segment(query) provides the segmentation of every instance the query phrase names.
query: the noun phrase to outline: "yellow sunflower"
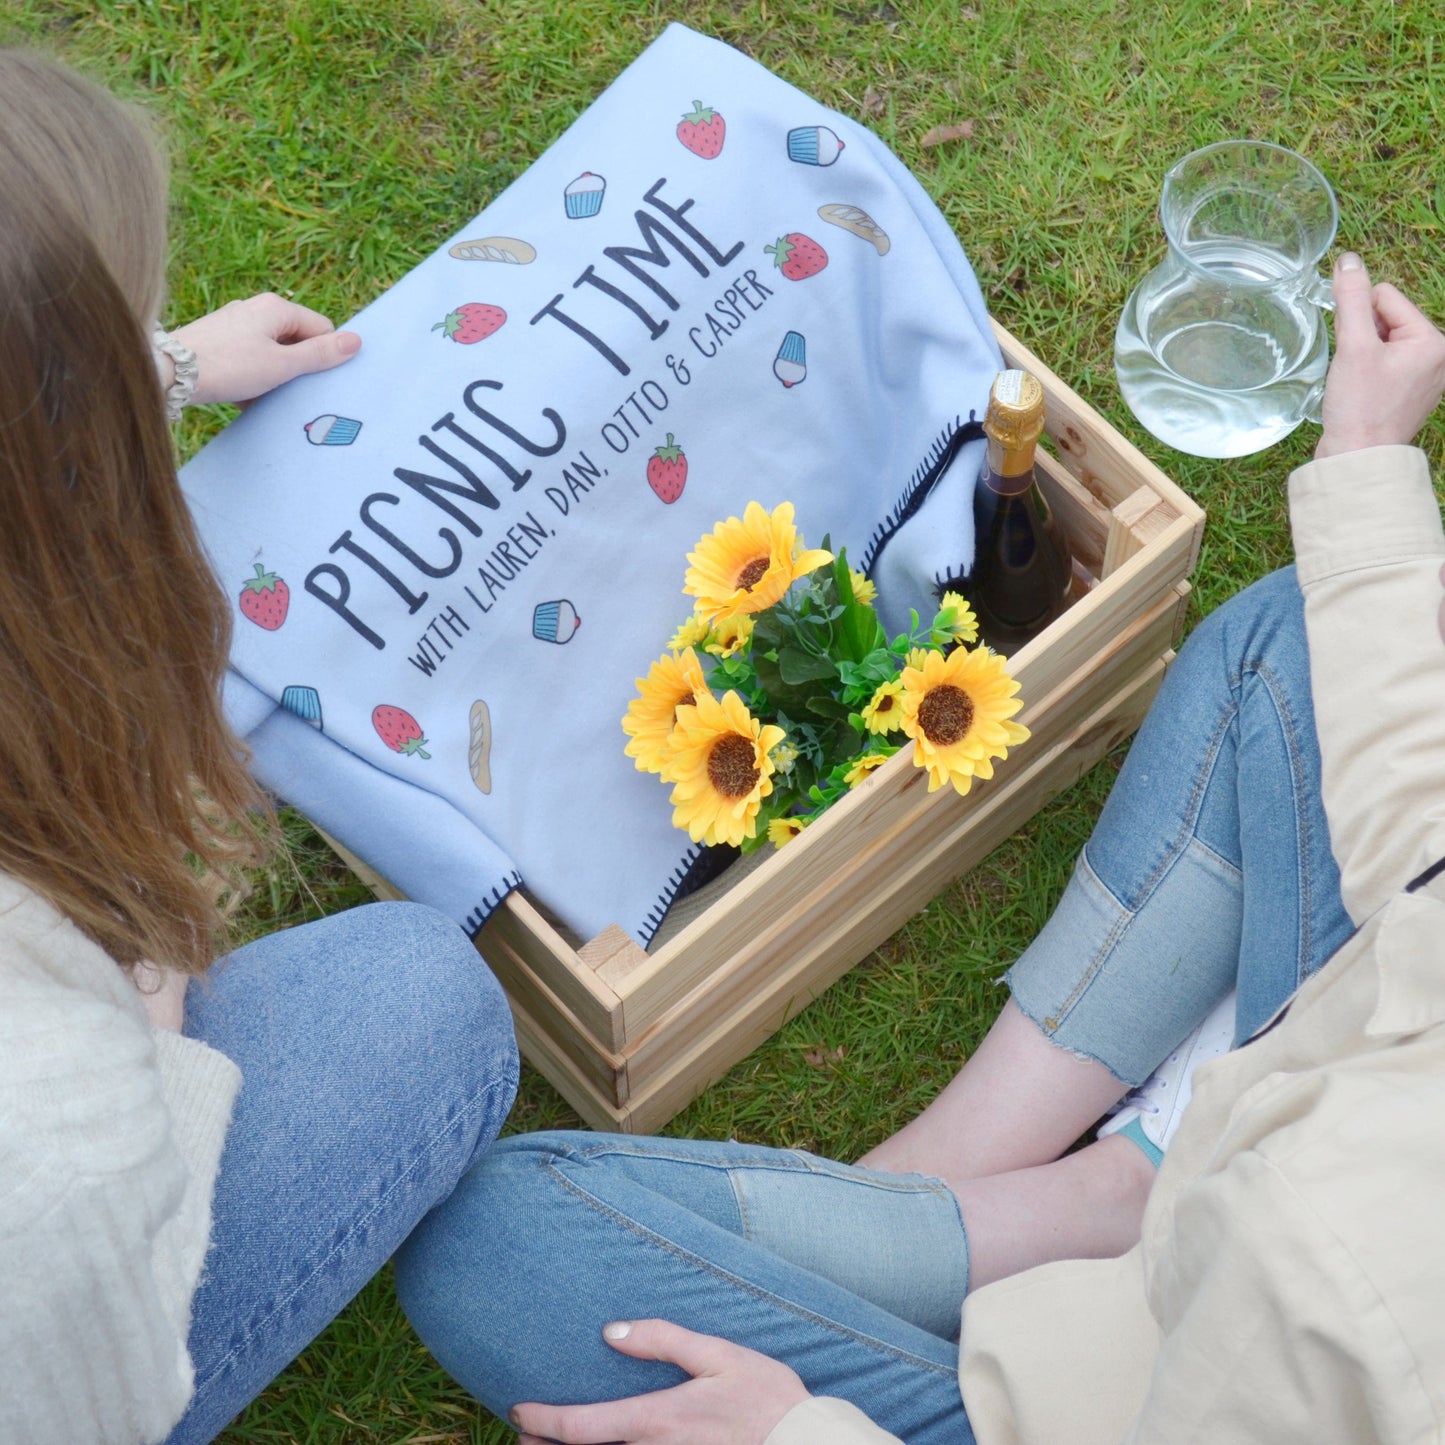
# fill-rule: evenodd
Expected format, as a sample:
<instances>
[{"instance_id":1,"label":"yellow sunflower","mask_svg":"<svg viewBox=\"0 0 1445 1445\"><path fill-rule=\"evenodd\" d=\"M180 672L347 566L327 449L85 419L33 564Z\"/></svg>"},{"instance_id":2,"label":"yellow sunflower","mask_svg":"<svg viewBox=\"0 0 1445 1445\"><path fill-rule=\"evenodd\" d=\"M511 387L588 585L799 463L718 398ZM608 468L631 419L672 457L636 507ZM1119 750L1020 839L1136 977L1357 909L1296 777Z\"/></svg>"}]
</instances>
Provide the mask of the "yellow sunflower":
<instances>
[{"instance_id":1,"label":"yellow sunflower","mask_svg":"<svg viewBox=\"0 0 1445 1445\"><path fill-rule=\"evenodd\" d=\"M709 634L709 626L706 619L694 612L674 633L667 645L670 650L678 653L687 648L694 648L705 642Z\"/></svg>"},{"instance_id":2,"label":"yellow sunflower","mask_svg":"<svg viewBox=\"0 0 1445 1445\"><path fill-rule=\"evenodd\" d=\"M733 655L747 646L753 635L754 626L751 616L741 615L720 619L712 627L703 646L705 651L713 655L725 658Z\"/></svg>"},{"instance_id":3,"label":"yellow sunflower","mask_svg":"<svg viewBox=\"0 0 1445 1445\"><path fill-rule=\"evenodd\" d=\"M669 741L677 721L677 708L693 704L701 697L710 695L699 659L690 647L679 653L667 653L653 664L647 677L635 679L639 695L630 705L621 725L630 738L623 751L634 760L638 771L660 773L670 750Z\"/></svg>"},{"instance_id":4,"label":"yellow sunflower","mask_svg":"<svg viewBox=\"0 0 1445 1445\"><path fill-rule=\"evenodd\" d=\"M844 780L850 789L854 788L870 774L889 760L889 754L867 753L857 758L844 775Z\"/></svg>"},{"instance_id":5,"label":"yellow sunflower","mask_svg":"<svg viewBox=\"0 0 1445 1445\"><path fill-rule=\"evenodd\" d=\"M770 514L756 501L748 503L743 519L729 518L700 540L697 549L687 557L691 564L685 573L684 592L696 598L696 610L716 623L721 619L763 611L779 601L794 581L832 560L830 552L804 548L795 528L793 504L784 501Z\"/></svg>"},{"instance_id":6,"label":"yellow sunflower","mask_svg":"<svg viewBox=\"0 0 1445 1445\"><path fill-rule=\"evenodd\" d=\"M905 666L917 669L922 669L926 659L930 654L930 649L916 647L910 649L906 655Z\"/></svg>"},{"instance_id":7,"label":"yellow sunflower","mask_svg":"<svg viewBox=\"0 0 1445 1445\"><path fill-rule=\"evenodd\" d=\"M992 777L992 759L1005 757L1008 748L1029 738L1028 729L1008 720L1022 707L1017 684L1005 669L1007 660L981 648L970 651L959 648L946 658L937 652L927 652L920 667L908 667L902 674L903 731L914 741L914 764L928 770L930 793L950 782L959 794L967 794L974 776Z\"/></svg>"},{"instance_id":8,"label":"yellow sunflower","mask_svg":"<svg viewBox=\"0 0 1445 1445\"><path fill-rule=\"evenodd\" d=\"M897 731L902 726L902 712L901 705L902 685L901 680L896 678L880 685L869 702L862 709L861 716L869 732L876 735Z\"/></svg>"},{"instance_id":9,"label":"yellow sunflower","mask_svg":"<svg viewBox=\"0 0 1445 1445\"><path fill-rule=\"evenodd\" d=\"M776 848L780 848L803 831L805 824L803 820L795 817L780 817L772 820L768 826L768 840Z\"/></svg>"},{"instance_id":10,"label":"yellow sunflower","mask_svg":"<svg viewBox=\"0 0 1445 1445\"><path fill-rule=\"evenodd\" d=\"M660 772L664 780L673 783L674 826L686 829L694 842L737 845L754 834L761 800L772 793L774 765L769 753L784 739L784 730L752 718L738 694L729 690L720 701L707 692L698 695L695 705L679 709L677 727L670 741L670 755Z\"/></svg>"},{"instance_id":11,"label":"yellow sunflower","mask_svg":"<svg viewBox=\"0 0 1445 1445\"><path fill-rule=\"evenodd\" d=\"M934 625L951 633L954 642L971 644L977 641L979 633L977 618L969 604L957 591L945 591L941 599L939 613Z\"/></svg>"},{"instance_id":12,"label":"yellow sunflower","mask_svg":"<svg viewBox=\"0 0 1445 1445\"><path fill-rule=\"evenodd\" d=\"M864 604L871 604L877 598L877 589L875 583L860 571L850 568L850 576L855 600Z\"/></svg>"}]
</instances>

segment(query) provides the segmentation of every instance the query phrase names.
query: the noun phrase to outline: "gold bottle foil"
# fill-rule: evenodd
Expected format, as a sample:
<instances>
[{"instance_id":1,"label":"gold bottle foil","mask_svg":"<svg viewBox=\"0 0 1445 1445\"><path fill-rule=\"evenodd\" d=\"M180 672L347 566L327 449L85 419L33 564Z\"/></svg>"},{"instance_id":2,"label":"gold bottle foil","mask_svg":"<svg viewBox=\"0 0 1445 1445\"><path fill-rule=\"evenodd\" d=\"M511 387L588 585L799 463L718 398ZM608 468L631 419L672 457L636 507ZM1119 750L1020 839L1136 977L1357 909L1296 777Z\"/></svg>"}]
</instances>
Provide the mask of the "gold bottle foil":
<instances>
[{"instance_id":1,"label":"gold bottle foil","mask_svg":"<svg viewBox=\"0 0 1445 1445\"><path fill-rule=\"evenodd\" d=\"M1000 476L1016 476L1032 467L1035 446L1044 426L1044 395L1041 383L1029 372L1014 369L1001 372L994 381L984 422L985 431L990 441L989 462Z\"/></svg>"}]
</instances>

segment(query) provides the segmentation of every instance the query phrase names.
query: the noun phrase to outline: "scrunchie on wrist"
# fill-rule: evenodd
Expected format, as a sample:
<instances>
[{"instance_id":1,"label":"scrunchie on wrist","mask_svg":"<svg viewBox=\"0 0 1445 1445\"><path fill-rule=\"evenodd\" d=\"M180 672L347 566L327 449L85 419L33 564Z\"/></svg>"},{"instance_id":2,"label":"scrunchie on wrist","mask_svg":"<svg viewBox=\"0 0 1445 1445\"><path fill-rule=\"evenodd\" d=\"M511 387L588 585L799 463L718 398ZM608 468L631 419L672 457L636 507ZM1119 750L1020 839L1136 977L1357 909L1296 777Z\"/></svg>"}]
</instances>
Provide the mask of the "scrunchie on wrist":
<instances>
[{"instance_id":1,"label":"scrunchie on wrist","mask_svg":"<svg viewBox=\"0 0 1445 1445\"><path fill-rule=\"evenodd\" d=\"M173 424L179 421L183 410L195 392L198 383L199 369L195 352L158 327L153 331L152 344L156 352L170 357L174 365L174 379L166 390L165 396L168 421Z\"/></svg>"}]
</instances>

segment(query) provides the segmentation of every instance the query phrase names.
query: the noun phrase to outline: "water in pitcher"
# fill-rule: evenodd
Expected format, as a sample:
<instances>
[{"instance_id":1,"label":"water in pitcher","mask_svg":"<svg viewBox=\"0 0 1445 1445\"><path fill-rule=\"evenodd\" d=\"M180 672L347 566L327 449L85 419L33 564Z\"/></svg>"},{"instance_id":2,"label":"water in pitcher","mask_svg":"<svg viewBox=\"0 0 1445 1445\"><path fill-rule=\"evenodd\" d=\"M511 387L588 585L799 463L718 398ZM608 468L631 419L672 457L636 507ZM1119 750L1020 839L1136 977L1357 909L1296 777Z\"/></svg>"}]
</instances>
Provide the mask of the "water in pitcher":
<instances>
[{"instance_id":1,"label":"water in pitcher","mask_svg":"<svg viewBox=\"0 0 1445 1445\"><path fill-rule=\"evenodd\" d=\"M1128 299L1116 332L1116 371L1122 394L1139 421L1160 439L1182 451L1205 457L1236 457L1256 452L1283 438L1298 425L1328 368L1328 335L1317 308L1287 285L1299 262L1266 246L1233 237L1193 247L1187 263L1159 268Z\"/></svg>"}]
</instances>

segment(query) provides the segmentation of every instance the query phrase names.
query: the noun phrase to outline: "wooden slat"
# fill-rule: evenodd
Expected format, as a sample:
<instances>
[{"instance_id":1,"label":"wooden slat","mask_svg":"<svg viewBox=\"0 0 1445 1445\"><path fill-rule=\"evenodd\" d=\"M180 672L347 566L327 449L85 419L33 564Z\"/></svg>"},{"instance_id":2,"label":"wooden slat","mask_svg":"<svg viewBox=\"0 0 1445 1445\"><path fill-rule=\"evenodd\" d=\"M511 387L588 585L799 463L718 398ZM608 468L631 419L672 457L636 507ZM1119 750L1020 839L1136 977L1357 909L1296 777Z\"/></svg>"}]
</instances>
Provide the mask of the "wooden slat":
<instances>
[{"instance_id":1,"label":"wooden slat","mask_svg":"<svg viewBox=\"0 0 1445 1445\"><path fill-rule=\"evenodd\" d=\"M1111 523L1111 512L1055 458L1040 450L1036 455L1036 473L1042 490L1068 540L1072 554L1095 577L1102 575L1103 562Z\"/></svg>"},{"instance_id":2,"label":"wooden slat","mask_svg":"<svg viewBox=\"0 0 1445 1445\"><path fill-rule=\"evenodd\" d=\"M1049 800L1082 775L1102 754L1137 728L1164 674L1163 658L1150 671L1132 681L1120 695L1086 719L1031 766L1024 786L999 795L962 830L944 830L928 843L909 833L897 837L892 853L899 867L889 906L858 913L852 908L832 910L832 922L809 935L752 990L739 990L681 1053L669 1049L660 1053L655 1071L644 1075L637 1054L629 1059L630 1100L617 1125L627 1132L653 1132L844 973L959 874L1013 833ZM674 1020L664 1017L654 1030L657 1038L668 1039Z\"/></svg>"},{"instance_id":3,"label":"wooden slat","mask_svg":"<svg viewBox=\"0 0 1445 1445\"><path fill-rule=\"evenodd\" d=\"M646 959L646 952L632 937L614 923L576 950L578 959L595 972L606 970L613 979L626 973Z\"/></svg>"},{"instance_id":4,"label":"wooden slat","mask_svg":"<svg viewBox=\"0 0 1445 1445\"><path fill-rule=\"evenodd\" d=\"M992 795L1019 787L1033 755L1046 751L1085 712L1101 706L1171 647L1179 613L1179 599L1172 595L1102 653L1087 673L1070 680L1021 714L1035 734L988 782L977 782L967 799L950 791L927 794L926 781L906 754L874 777L829 813L847 806L859 815L814 840L813 849L795 854L793 844L776 854L709 911L704 920L672 942L679 959L651 955L649 970L615 982L622 998L627 1038L623 1053L630 1053L642 1033L689 995L711 1009L720 973L740 965L764 975L809 932L826 926L841 897L848 900L846 916L857 916L869 891L886 886L873 876L873 858L885 850L885 840L914 840L942 827L966 832L969 818L992 805ZM768 914L768 904L781 896L789 905Z\"/></svg>"},{"instance_id":5,"label":"wooden slat","mask_svg":"<svg viewBox=\"0 0 1445 1445\"><path fill-rule=\"evenodd\" d=\"M1147 487L1142 487L1112 509L1100 575L1107 578L1126 561L1161 535L1175 515L1164 500Z\"/></svg>"}]
</instances>

